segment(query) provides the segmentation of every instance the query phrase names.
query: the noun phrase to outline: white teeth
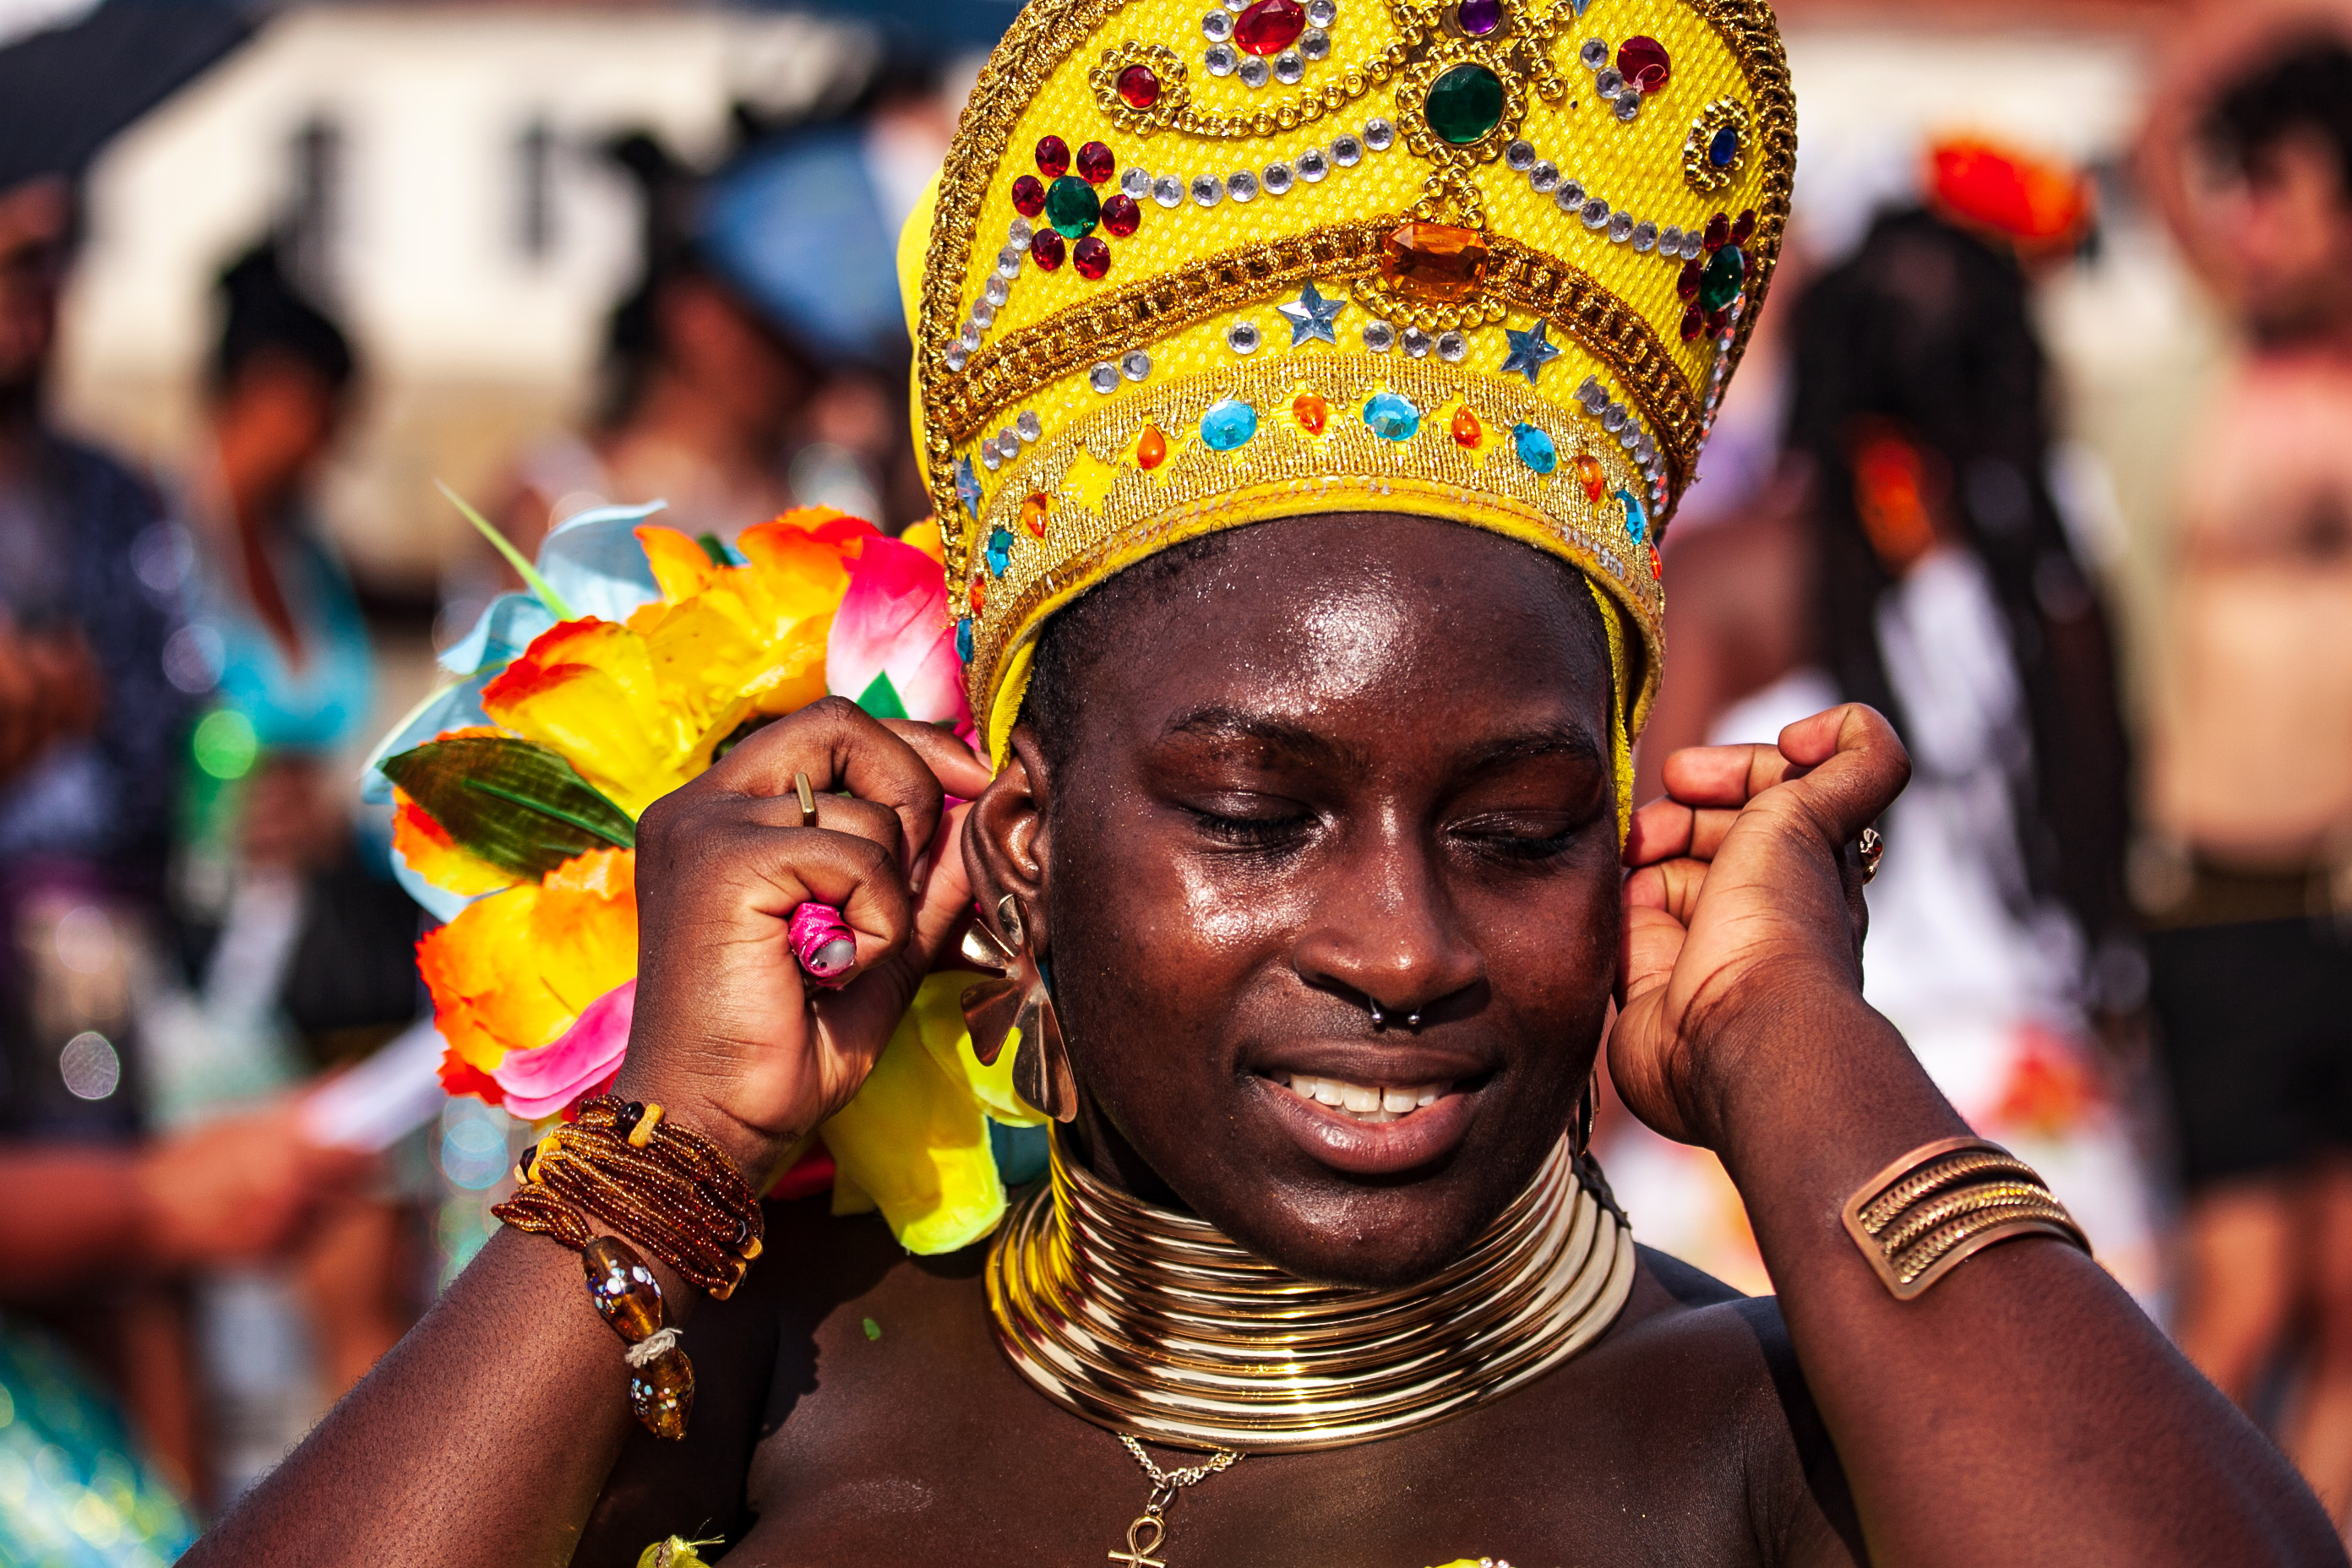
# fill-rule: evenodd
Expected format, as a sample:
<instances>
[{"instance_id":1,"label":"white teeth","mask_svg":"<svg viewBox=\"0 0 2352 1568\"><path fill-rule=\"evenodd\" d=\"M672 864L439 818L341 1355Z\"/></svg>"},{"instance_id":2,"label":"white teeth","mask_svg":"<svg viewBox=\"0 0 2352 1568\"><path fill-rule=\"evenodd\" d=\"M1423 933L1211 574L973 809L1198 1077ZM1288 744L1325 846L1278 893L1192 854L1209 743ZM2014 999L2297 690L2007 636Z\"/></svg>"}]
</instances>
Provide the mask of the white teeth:
<instances>
[{"instance_id":1,"label":"white teeth","mask_svg":"<svg viewBox=\"0 0 2352 1568\"><path fill-rule=\"evenodd\" d=\"M1342 1110L1358 1121L1375 1125L1399 1120L1419 1109L1435 1104L1452 1087L1444 1082L1397 1087L1364 1085L1292 1073L1282 1079L1297 1095Z\"/></svg>"}]
</instances>

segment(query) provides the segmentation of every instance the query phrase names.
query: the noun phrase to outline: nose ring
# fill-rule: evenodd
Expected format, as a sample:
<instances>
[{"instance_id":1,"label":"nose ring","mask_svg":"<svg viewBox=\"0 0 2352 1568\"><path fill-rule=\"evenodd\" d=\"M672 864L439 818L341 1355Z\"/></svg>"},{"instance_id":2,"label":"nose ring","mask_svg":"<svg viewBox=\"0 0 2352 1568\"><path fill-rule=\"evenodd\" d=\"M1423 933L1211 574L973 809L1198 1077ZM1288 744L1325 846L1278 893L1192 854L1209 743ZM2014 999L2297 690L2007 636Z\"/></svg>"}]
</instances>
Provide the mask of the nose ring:
<instances>
[{"instance_id":1,"label":"nose ring","mask_svg":"<svg viewBox=\"0 0 2352 1568\"><path fill-rule=\"evenodd\" d=\"M1390 1020L1389 1016L1384 1013L1377 1000L1367 994L1367 1001L1372 1025L1376 1030L1384 1030ZM1422 1026L1423 1018L1420 1012L1415 1011L1405 1015L1403 1021L1408 1028L1416 1030Z\"/></svg>"}]
</instances>

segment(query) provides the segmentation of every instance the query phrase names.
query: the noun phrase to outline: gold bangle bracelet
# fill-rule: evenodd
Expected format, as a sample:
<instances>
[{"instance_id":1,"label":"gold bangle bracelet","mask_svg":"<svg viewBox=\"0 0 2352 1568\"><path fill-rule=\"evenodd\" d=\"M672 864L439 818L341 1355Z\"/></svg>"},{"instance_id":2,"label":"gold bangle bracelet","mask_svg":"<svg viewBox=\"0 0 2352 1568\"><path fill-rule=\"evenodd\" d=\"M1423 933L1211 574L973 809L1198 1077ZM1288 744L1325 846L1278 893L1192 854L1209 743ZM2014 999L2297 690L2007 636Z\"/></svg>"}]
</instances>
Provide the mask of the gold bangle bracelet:
<instances>
[{"instance_id":1,"label":"gold bangle bracelet","mask_svg":"<svg viewBox=\"0 0 2352 1568\"><path fill-rule=\"evenodd\" d=\"M1848 1199L1841 1214L1849 1234L1884 1285L1899 1301L1916 1299L1969 1257L2000 1242L2024 1236L2045 1235L2091 1251L2085 1236L2036 1172L1996 1145L1969 1137L1944 1139L1914 1151L1884 1168Z\"/></svg>"}]
</instances>

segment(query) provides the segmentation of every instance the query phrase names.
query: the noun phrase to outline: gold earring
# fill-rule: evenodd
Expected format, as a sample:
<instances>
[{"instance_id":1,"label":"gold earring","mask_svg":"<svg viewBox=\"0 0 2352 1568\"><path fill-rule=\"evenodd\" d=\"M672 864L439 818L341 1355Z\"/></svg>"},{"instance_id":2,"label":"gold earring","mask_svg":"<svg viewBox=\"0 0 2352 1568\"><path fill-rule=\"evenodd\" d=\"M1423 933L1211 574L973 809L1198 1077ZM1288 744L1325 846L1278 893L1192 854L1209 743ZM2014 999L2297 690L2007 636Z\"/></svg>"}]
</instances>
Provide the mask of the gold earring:
<instances>
[{"instance_id":1,"label":"gold earring","mask_svg":"<svg viewBox=\"0 0 2352 1568\"><path fill-rule=\"evenodd\" d=\"M1599 1092L1597 1064L1588 1080L1588 1086L1577 1110L1572 1155L1581 1158L1589 1150L1596 1119Z\"/></svg>"},{"instance_id":2,"label":"gold earring","mask_svg":"<svg viewBox=\"0 0 2352 1568\"><path fill-rule=\"evenodd\" d=\"M1008 893L998 902L997 922L1003 935L977 921L964 938L961 952L966 961L998 976L968 987L961 999L976 1056L982 1065L993 1066L1009 1038L1014 1045L1012 1081L1016 1093L1031 1107L1060 1122L1071 1122L1078 1109L1075 1083L1055 1005L1015 897Z\"/></svg>"}]
</instances>

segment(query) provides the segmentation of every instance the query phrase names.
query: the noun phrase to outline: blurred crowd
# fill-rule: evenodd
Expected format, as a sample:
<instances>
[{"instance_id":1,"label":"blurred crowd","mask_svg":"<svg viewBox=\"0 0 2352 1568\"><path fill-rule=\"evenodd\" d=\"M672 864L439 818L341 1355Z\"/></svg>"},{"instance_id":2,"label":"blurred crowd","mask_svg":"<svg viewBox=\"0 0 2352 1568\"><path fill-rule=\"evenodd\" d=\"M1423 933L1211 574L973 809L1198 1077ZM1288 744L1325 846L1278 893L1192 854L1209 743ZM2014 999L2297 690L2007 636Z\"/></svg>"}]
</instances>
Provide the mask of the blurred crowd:
<instances>
[{"instance_id":1,"label":"blurred crowd","mask_svg":"<svg viewBox=\"0 0 2352 1568\"><path fill-rule=\"evenodd\" d=\"M1870 898L1867 987L1965 1117L2044 1170L2115 1271L2218 1384L2275 1432L2340 1518L2352 1507L2352 9L2237 4L2182 29L2131 165L2094 171L1960 127L1926 146L1851 237L1812 232L1801 199L1788 261L1702 479L1664 550L1675 658L1638 763L1645 794L1678 746L1750 740L1842 700L1886 711L1915 759ZM415 1100L414 1114L355 1115L332 1089L429 1037L412 951L426 920L400 886L383 814L352 782L422 626L461 631L511 580L488 545L448 560L424 604L369 583L340 549L320 485L390 345L356 337L299 225L268 225L215 259L196 426L171 458L135 464L67 429L51 396L59 321L85 231L83 163L11 156L0 105L0 1562L163 1563L388 1348L469 1253L520 1130L486 1107ZM895 237L944 148L958 95L937 51L880 49L811 108L732 116L727 147L692 159L649 130L610 125L588 153L634 194L634 259L571 424L531 433L502 458L483 509L523 555L567 516L608 504L667 501L666 522L720 542L793 504L831 504L900 530L925 509L908 433ZM2046 339L2047 295L2097 251L2117 202L2160 216L2230 331L2230 363L2158 484L2175 499L2160 615L2124 627L2094 463L2073 436ZM1616 1115L1603 1118L1602 1156L1643 1238L1756 1291L1770 1289L1721 1167Z\"/></svg>"}]
</instances>

